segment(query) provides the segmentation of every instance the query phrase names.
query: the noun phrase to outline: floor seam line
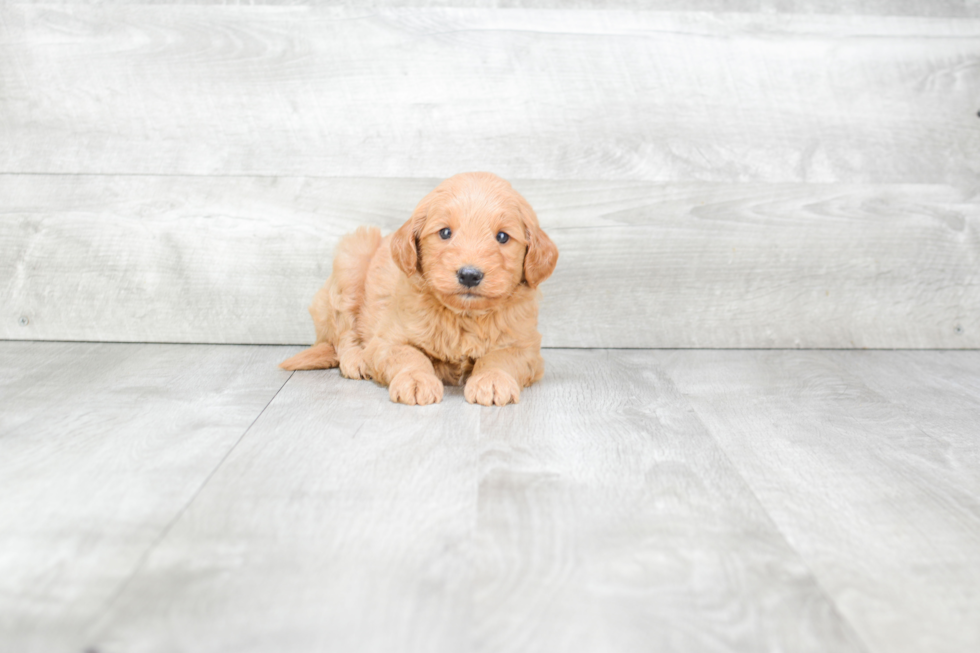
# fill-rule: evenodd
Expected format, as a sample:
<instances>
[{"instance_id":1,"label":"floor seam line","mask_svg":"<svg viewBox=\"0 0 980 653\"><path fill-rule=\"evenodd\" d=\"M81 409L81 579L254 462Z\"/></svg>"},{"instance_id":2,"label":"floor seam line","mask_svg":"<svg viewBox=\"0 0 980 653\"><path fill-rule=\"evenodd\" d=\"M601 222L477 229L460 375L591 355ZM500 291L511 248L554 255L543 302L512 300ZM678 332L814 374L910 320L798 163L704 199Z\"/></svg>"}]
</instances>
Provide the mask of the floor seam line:
<instances>
[{"instance_id":1,"label":"floor seam line","mask_svg":"<svg viewBox=\"0 0 980 653\"><path fill-rule=\"evenodd\" d=\"M733 461L729 453L715 435L713 430L701 418L689 395L681 389L670 374L664 369L664 373L680 396L684 398L697 420L708 435L717 449L751 495L775 531L790 550L794 553L809 575L820 594L828 603L843 623L849 627L856 641L865 653L869 653L873 650L861 635L850 619L842 612L837 602L828 592L808 560L804 556L792 543L773 516L769 509L760 499L755 489L746 478L742 471Z\"/></svg>"},{"instance_id":2,"label":"floor seam line","mask_svg":"<svg viewBox=\"0 0 980 653\"><path fill-rule=\"evenodd\" d=\"M734 464L728 452L717 439L711 429L702 422L702 424L717 447L731 467L737 474L779 536L793 552L809 574L820 593L833 609L843 623L847 624L853 634L856 641L866 653L871 653L872 649L862 636L850 619L843 613L837 601L828 592L807 558L803 554L790 540L773 516L769 509L761 500L755 490L745 477L741 469ZM686 394L680 394L687 399Z\"/></svg>"},{"instance_id":3,"label":"floor seam line","mask_svg":"<svg viewBox=\"0 0 980 653\"><path fill-rule=\"evenodd\" d=\"M205 478L187 501L165 526L151 544L147 547L134 566L132 571L120 585L118 590L107 600L98 614L92 621L92 628L97 629L99 623L109 612L111 608L125 592L133 580L143 568L151 554L166 537L175 525L183 516L243 439L277 397L295 373L291 371L289 375L259 412L257 416L253 419Z\"/></svg>"}]
</instances>

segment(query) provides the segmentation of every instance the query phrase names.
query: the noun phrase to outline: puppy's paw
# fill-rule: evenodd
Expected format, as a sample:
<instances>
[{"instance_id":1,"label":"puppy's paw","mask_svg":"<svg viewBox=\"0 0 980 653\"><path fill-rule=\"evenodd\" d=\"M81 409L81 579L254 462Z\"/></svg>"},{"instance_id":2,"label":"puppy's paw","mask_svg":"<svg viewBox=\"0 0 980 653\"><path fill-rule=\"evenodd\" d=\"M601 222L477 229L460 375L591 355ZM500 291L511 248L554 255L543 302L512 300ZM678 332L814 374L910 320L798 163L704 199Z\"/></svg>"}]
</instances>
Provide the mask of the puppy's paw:
<instances>
[{"instance_id":1,"label":"puppy's paw","mask_svg":"<svg viewBox=\"0 0 980 653\"><path fill-rule=\"evenodd\" d=\"M363 354L363 350L359 349L355 349L347 352L341 357L339 365L341 374L345 377L351 379L366 379L370 378L366 361Z\"/></svg>"},{"instance_id":2,"label":"puppy's paw","mask_svg":"<svg viewBox=\"0 0 980 653\"><path fill-rule=\"evenodd\" d=\"M410 405L424 405L441 402L443 395L443 383L431 373L415 371L402 371L394 377L389 385L389 393L392 401Z\"/></svg>"},{"instance_id":3,"label":"puppy's paw","mask_svg":"<svg viewBox=\"0 0 980 653\"><path fill-rule=\"evenodd\" d=\"M471 403L476 403L486 406L496 405L501 406L511 403L518 403L521 389L516 379L507 372L497 369L489 369L469 378L465 386L464 395L467 401Z\"/></svg>"}]
</instances>

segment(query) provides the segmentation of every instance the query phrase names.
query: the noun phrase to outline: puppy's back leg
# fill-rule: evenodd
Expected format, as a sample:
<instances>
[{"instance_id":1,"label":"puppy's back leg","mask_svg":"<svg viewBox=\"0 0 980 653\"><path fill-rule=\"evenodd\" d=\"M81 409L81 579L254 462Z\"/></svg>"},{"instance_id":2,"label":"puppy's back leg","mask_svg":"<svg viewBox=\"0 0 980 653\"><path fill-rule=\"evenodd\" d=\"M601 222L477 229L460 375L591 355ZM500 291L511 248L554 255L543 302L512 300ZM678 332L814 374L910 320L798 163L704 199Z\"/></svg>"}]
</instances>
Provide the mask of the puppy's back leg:
<instances>
[{"instance_id":1,"label":"puppy's back leg","mask_svg":"<svg viewBox=\"0 0 980 653\"><path fill-rule=\"evenodd\" d=\"M337 367L339 363L339 358L333 345L323 342L321 342L305 350L282 362L279 366L283 369L292 371L295 370L302 370L325 369Z\"/></svg>"},{"instance_id":2,"label":"puppy's back leg","mask_svg":"<svg viewBox=\"0 0 980 653\"><path fill-rule=\"evenodd\" d=\"M369 378L370 374L363 353L363 345L357 333L357 322L365 300L365 284L369 266L382 241L379 228L361 227L341 240L335 254L329 303L334 308L333 321L335 337L335 344L340 362L341 374L348 378L355 379ZM316 322L315 306L310 308Z\"/></svg>"},{"instance_id":3,"label":"puppy's back leg","mask_svg":"<svg viewBox=\"0 0 980 653\"><path fill-rule=\"evenodd\" d=\"M332 275L316 294L309 308L316 332L316 341L314 346L281 363L282 369L295 370L326 369L341 366L342 373L349 378L365 378L369 376L362 354L362 347L356 334L355 323L364 300L364 284L370 262L381 241L380 229L363 227L342 238L335 251Z\"/></svg>"}]
</instances>

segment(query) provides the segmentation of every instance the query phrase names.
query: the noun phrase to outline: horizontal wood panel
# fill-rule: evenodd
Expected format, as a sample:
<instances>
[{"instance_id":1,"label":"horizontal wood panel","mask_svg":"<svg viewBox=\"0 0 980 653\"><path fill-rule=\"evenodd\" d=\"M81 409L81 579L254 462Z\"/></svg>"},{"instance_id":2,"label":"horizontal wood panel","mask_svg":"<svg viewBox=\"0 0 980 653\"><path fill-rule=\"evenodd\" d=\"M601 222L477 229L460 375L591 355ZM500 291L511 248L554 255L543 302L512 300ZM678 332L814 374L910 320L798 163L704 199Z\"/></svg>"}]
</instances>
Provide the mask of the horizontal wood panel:
<instances>
[{"instance_id":1,"label":"horizontal wood panel","mask_svg":"<svg viewBox=\"0 0 980 653\"><path fill-rule=\"evenodd\" d=\"M972 348L980 346L980 199L943 185L672 184L514 180L515 186L529 199L561 251L558 269L542 287L541 329L546 347L693 347ZM312 342L313 328L305 306L329 274L332 250L339 237L364 223L395 230L437 180L316 178L0 175L0 293L0 338L297 344Z\"/></svg>"},{"instance_id":2,"label":"horizontal wood panel","mask_svg":"<svg viewBox=\"0 0 980 653\"><path fill-rule=\"evenodd\" d=\"M465 169L489 169L513 178L883 183L974 183L980 171L976 88L980 80L980 20L889 16L462 9L446 8L374 9L316 7L128 6L122 7L3 5L0 26L0 172L322 175L326 176L445 177Z\"/></svg>"},{"instance_id":3,"label":"horizontal wood panel","mask_svg":"<svg viewBox=\"0 0 980 653\"><path fill-rule=\"evenodd\" d=\"M445 7L468 8L532 8L565 10L578 9L625 9L651 11L676 11L751 12L820 14L893 15L951 17L980 17L980 3L976 0L371 0L371 7ZM87 0L86 4L111 5L170 5L293 6L315 5L324 6L346 6L352 4L349 0L138 0ZM16 0L20 4L83 4L77 0Z\"/></svg>"}]
</instances>

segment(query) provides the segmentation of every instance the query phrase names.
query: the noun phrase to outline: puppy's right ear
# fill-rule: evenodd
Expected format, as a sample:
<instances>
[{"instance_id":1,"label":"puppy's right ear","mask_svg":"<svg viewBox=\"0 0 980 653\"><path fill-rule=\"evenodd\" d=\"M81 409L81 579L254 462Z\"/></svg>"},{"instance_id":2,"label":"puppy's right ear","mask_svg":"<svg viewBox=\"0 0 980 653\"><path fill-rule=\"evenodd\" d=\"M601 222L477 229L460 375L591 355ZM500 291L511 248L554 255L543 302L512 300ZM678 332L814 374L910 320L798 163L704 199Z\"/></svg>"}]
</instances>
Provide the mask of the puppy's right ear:
<instances>
[{"instance_id":1,"label":"puppy's right ear","mask_svg":"<svg viewBox=\"0 0 980 653\"><path fill-rule=\"evenodd\" d=\"M417 272L421 273L417 239L427 214L430 196L426 196L415 209L410 219L399 228L392 236L390 244L393 259L400 269L409 277Z\"/></svg>"},{"instance_id":2,"label":"puppy's right ear","mask_svg":"<svg viewBox=\"0 0 980 653\"><path fill-rule=\"evenodd\" d=\"M418 255L416 237L413 226L413 220L410 219L400 228L393 235L390 244L393 259L398 266L406 275L410 277L417 271L418 261Z\"/></svg>"}]
</instances>

